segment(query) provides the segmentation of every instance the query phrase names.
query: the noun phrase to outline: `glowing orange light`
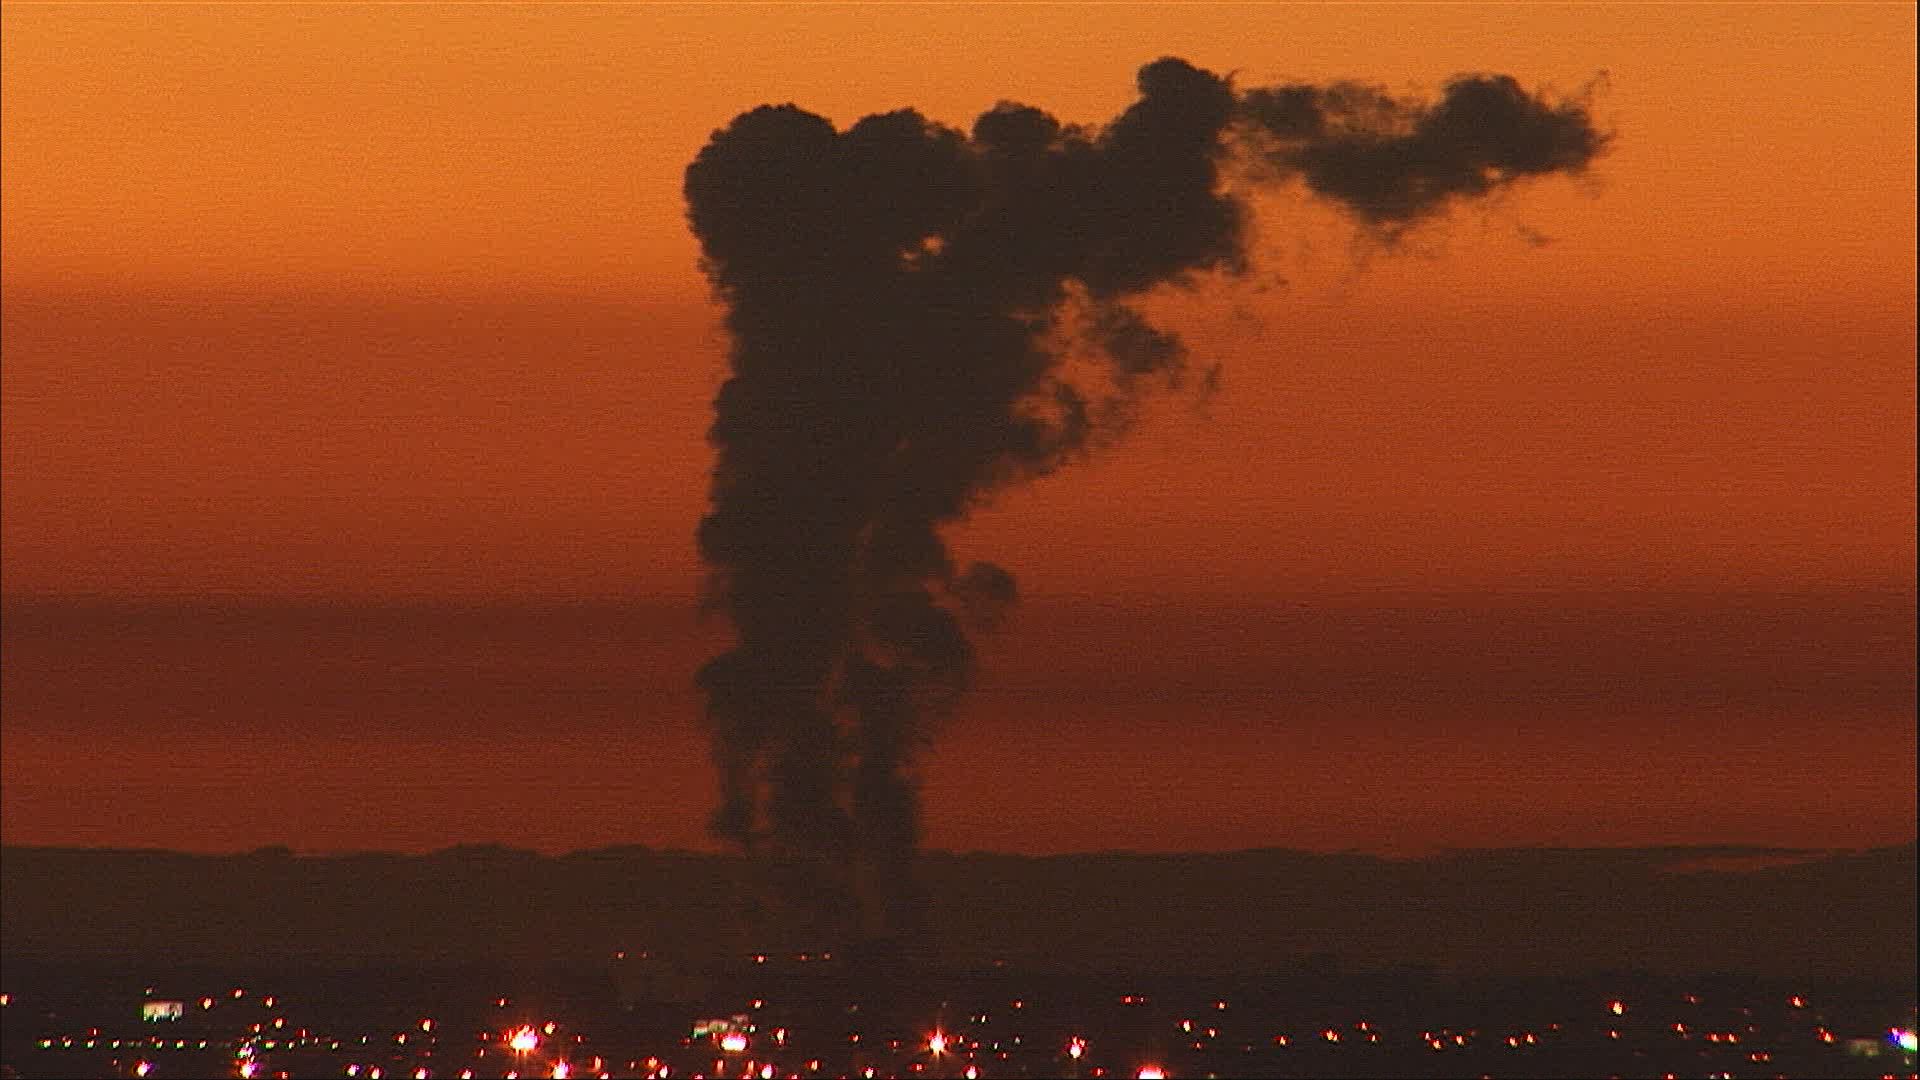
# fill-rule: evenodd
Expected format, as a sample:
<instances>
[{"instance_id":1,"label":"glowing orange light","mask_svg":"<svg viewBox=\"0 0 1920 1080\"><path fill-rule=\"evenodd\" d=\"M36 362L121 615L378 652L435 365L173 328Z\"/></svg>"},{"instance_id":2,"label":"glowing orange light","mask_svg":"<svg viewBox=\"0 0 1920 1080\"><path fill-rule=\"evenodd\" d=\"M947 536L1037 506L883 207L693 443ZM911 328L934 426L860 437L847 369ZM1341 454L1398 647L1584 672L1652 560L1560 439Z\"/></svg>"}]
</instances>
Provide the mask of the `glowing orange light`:
<instances>
[{"instance_id":1,"label":"glowing orange light","mask_svg":"<svg viewBox=\"0 0 1920 1080\"><path fill-rule=\"evenodd\" d=\"M1627 1007L1623 1001L1617 1000L1609 1002L1608 1009L1615 1015L1624 1015Z\"/></svg>"},{"instance_id":2,"label":"glowing orange light","mask_svg":"<svg viewBox=\"0 0 1920 1080\"><path fill-rule=\"evenodd\" d=\"M427 1069L423 1068L418 1068L414 1074L414 1080L428 1080L429 1073Z\"/></svg>"},{"instance_id":3,"label":"glowing orange light","mask_svg":"<svg viewBox=\"0 0 1920 1080\"><path fill-rule=\"evenodd\" d=\"M1077 1060L1081 1058L1085 1052L1086 1044L1084 1040L1076 1036L1071 1039L1067 1047L1067 1053L1070 1058Z\"/></svg>"},{"instance_id":4,"label":"glowing orange light","mask_svg":"<svg viewBox=\"0 0 1920 1080\"><path fill-rule=\"evenodd\" d=\"M1166 1075L1162 1069L1156 1066L1148 1065L1141 1068L1136 1074L1136 1080L1165 1080Z\"/></svg>"},{"instance_id":5,"label":"glowing orange light","mask_svg":"<svg viewBox=\"0 0 1920 1080\"><path fill-rule=\"evenodd\" d=\"M571 1075L570 1067L567 1062L563 1061L555 1063L551 1072L551 1077L555 1080L567 1080Z\"/></svg>"},{"instance_id":6,"label":"glowing orange light","mask_svg":"<svg viewBox=\"0 0 1920 1080\"><path fill-rule=\"evenodd\" d=\"M146 1077L152 1071L153 1067L152 1063L144 1060L137 1063L134 1070L135 1075L139 1077Z\"/></svg>"},{"instance_id":7,"label":"glowing orange light","mask_svg":"<svg viewBox=\"0 0 1920 1080\"><path fill-rule=\"evenodd\" d=\"M969 1065L963 1074L966 1080L977 1080L980 1074L977 1066Z\"/></svg>"},{"instance_id":8,"label":"glowing orange light","mask_svg":"<svg viewBox=\"0 0 1920 1080\"><path fill-rule=\"evenodd\" d=\"M244 1080L249 1080L256 1075L258 1068L257 1064L252 1061L247 1061L240 1064L238 1071L239 1076Z\"/></svg>"},{"instance_id":9,"label":"glowing orange light","mask_svg":"<svg viewBox=\"0 0 1920 1080\"><path fill-rule=\"evenodd\" d=\"M556 1029L556 1023L549 1021L543 1026L542 1031L547 1035L553 1035Z\"/></svg>"},{"instance_id":10,"label":"glowing orange light","mask_svg":"<svg viewBox=\"0 0 1920 1080\"><path fill-rule=\"evenodd\" d=\"M1804 998L1797 994L1790 997L1789 1001L1789 1005L1794 1008L1805 1008L1805 1003Z\"/></svg>"},{"instance_id":11,"label":"glowing orange light","mask_svg":"<svg viewBox=\"0 0 1920 1080\"><path fill-rule=\"evenodd\" d=\"M947 1036L941 1032L935 1032L928 1038L928 1047L933 1054L938 1055L945 1053L947 1046Z\"/></svg>"},{"instance_id":12,"label":"glowing orange light","mask_svg":"<svg viewBox=\"0 0 1920 1080\"><path fill-rule=\"evenodd\" d=\"M723 1035L718 1043L723 1052L735 1054L745 1052L749 1046L749 1041L745 1033L735 1032L730 1032Z\"/></svg>"},{"instance_id":13,"label":"glowing orange light","mask_svg":"<svg viewBox=\"0 0 1920 1080\"><path fill-rule=\"evenodd\" d=\"M522 1026L511 1033L507 1041L509 1048L518 1053L528 1053L536 1049L539 1044L539 1035L529 1026Z\"/></svg>"}]
</instances>

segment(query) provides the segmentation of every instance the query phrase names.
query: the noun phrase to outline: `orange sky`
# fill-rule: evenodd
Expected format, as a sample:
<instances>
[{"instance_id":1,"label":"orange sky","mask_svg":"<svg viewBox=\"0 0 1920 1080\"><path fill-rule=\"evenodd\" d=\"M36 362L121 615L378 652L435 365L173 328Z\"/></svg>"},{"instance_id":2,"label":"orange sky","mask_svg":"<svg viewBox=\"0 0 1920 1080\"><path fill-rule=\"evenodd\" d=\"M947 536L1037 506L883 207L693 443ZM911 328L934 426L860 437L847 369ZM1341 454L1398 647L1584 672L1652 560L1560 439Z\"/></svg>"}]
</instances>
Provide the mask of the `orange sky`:
<instances>
[{"instance_id":1,"label":"orange sky","mask_svg":"<svg viewBox=\"0 0 1920 1080\"><path fill-rule=\"evenodd\" d=\"M1223 391L1204 408L1165 400L1125 447L998 500L959 533L959 554L1007 564L1042 610L1146 597L1190 613L1226 597L1261 610L1378 594L1785 594L1910 598L1914 580L1915 15L1912 6L709 6L8 5L0 16L0 248L5 288L1 522L7 594L332 599L626 597L671 608L697 587L692 538L710 458L701 436L725 349L679 203L680 171L712 129L754 103L791 100L841 122L907 104L955 125L1005 97L1094 121L1125 105L1138 64L1168 52L1252 82L1357 76L1408 89L1480 69L1570 91L1607 72L1596 108L1619 138L1587 182L1548 181L1415 236L1405 252L1368 249L1336 215L1283 192L1261 208L1261 280L1162 302L1200 356L1225 363ZM1508 841L1811 838L1765 821L1813 815L1839 843L1911 836L1912 700L1872 693L1744 703L1754 734L1832 723L1888 751L1817 764L1748 798L1746 823L1608 825L1617 790L1568 778L1525 801L1580 827L1515 830L1487 779L1461 810L1400 760L1408 790L1368 795L1358 759L1309 740L1304 782L1252 718L1231 729L1262 750L1225 754L1242 789L1292 785L1292 794L1232 841L1366 846L1437 813L1460 834ZM126 750L141 726L117 733L81 665L23 666L10 642L4 823L8 841L138 838L117 774L75 770L66 721ZM1087 794L1022 816L968 777L961 748L1007 747L1024 709L987 693L968 715L999 741L952 733L929 766L931 831L948 846L1022 847L1021 820L1098 842ZM1132 775L1166 760L1163 735L1206 713L1168 689L1173 705L1103 730L1062 719L1054 758ZM546 828L553 844L698 837L707 777L685 718L672 729L686 759L647 823ZM1421 706L1493 738L1482 771L1492 777L1542 753L1465 684ZM345 830L313 786L297 830L345 844L434 846L434 836ZM1058 618L1035 616L993 646L1076 670ZM1203 806L1122 832L1139 846L1198 844L1220 812ZM1157 642L1153 619L1114 618L1095 651L1123 655ZM1008 753L1028 789L1068 791L1075 770ZM447 794L421 815L458 842L466 804ZM1911 688L1911 651L1875 647L1878 676ZM182 768L165 794L213 798L221 787ZM1820 800L1844 777L1865 794L1838 818ZM1711 652L1696 681L1716 686L1732 659ZM1609 742L1569 737L1575 753L1605 759ZM109 643L94 667L141 668ZM217 642L181 669L214 671ZM1785 741L1748 761L1790 763ZM1578 645L1530 661L1557 671ZM1707 760L1703 736L1671 768ZM1738 636L1733 615L1700 623Z\"/></svg>"}]
</instances>

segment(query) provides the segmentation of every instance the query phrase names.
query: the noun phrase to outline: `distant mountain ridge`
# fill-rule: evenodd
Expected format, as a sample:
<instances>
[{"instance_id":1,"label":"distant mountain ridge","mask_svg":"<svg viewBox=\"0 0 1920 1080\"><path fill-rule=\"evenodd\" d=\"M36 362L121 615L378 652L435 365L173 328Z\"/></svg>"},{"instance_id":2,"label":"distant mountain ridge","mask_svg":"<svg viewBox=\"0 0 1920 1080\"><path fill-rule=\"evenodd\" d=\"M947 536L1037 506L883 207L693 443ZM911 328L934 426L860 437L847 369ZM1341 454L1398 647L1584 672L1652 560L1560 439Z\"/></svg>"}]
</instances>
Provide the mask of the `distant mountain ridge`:
<instances>
[{"instance_id":1,"label":"distant mountain ridge","mask_svg":"<svg viewBox=\"0 0 1920 1080\"><path fill-rule=\"evenodd\" d=\"M930 852L920 860L921 882L930 899L926 943L935 962L955 970L1012 966L1064 974L1137 971L1252 974L1329 965L1348 970L1419 968L1474 974L1567 974L1606 970L1804 975L1877 975L1912 971L1915 960L1916 844L1855 851L1816 851L1742 846L1488 849L1409 858L1267 849L1224 853L1020 855ZM758 946L742 915L744 863L730 856L627 846L551 856L480 843L425 854L300 855L274 848L234 855L33 847L0 848L0 950L6 957L94 964L129 960L200 963L269 959L318 964L603 963L615 950L647 948L691 957L745 951Z\"/></svg>"}]
</instances>

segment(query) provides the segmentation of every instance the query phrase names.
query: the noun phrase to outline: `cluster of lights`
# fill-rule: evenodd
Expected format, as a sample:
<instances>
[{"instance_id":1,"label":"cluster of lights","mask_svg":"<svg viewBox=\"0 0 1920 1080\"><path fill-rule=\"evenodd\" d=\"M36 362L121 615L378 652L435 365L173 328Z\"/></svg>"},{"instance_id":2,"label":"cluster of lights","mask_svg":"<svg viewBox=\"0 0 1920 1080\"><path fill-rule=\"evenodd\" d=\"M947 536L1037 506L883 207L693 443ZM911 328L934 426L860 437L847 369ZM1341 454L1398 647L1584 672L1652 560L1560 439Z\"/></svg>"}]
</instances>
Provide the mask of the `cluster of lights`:
<instances>
[{"instance_id":1,"label":"cluster of lights","mask_svg":"<svg viewBox=\"0 0 1920 1080\"><path fill-rule=\"evenodd\" d=\"M1022 1039L1014 1035L1005 1049L997 1040L988 1048L964 1031L936 1028L917 1039L879 1034L871 1041L882 1054L890 1050L908 1057L894 1060L905 1076L956 1076L976 1080L995 1064L990 1055L1009 1062ZM548 1022L537 1026L530 1023L482 1034L483 1046L502 1048L517 1056L514 1080L570 1080L592 1076L609 1077L609 1065L596 1056L586 1065L584 1053L571 1062L559 1048L558 1023ZM790 1050L790 1031L778 1026L760 1034L751 1013L742 1013L725 1019L700 1022L693 1028L694 1038L707 1037L724 1058L709 1058L714 1070L705 1075L743 1080L774 1080L775 1076L803 1076L765 1059L750 1060L746 1056L759 1043ZM1693 1022L1665 1020L1639 1028L1641 1037L1658 1032L1709 1044L1759 1043L1763 1048L1738 1047L1742 1059L1761 1064L1773 1062L1773 1054L1765 1048L1768 1037L1750 1023L1743 1032L1703 1021L1690 1011L1683 1013ZM1523 1050L1549 1044L1562 1025L1555 1023L1530 1031L1512 1027L1489 1033L1482 1043L1480 1030L1421 1031L1418 1045L1440 1052L1486 1046ZM222 1045L232 1049L231 1074L245 1080L261 1080L273 1074L262 1056L283 1043L270 1037L289 1026L286 1016L250 1024L248 1033ZM1916 1032L1897 1027L1881 1029L1874 1037L1845 1039L1847 1053L1870 1057L1892 1053L1916 1054ZM411 1021L405 1030L375 1037L361 1036L359 1044L412 1047L437 1041L440 1024L430 1016ZM1389 1040L1366 1019L1350 1025L1318 1028L1310 1039L1327 1045L1380 1044ZM170 1041L157 1038L133 1040L106 1039L96 1027L83 1039L69 1037L59 1040L62 1049L119 1047L165 1049ZM1108 1071L1119 1064L1111 1061L1091 1069L1092 1076L1149 1080L1166 1077L1166 1066L1135 1061L1115 1072ZM1046 1041L1072 1063L1075 1076L1088 1064L1089 1043L1082 1035L1072 1035L1063 1043ZM1173 1023L1191 1038L1196 1051L1206 1048L1204 1040L1221 1038L1220 1028L1191 1016ZM116 1075L144 1078L164 1073L163 1067L143 1057L136 1061L115 1061ZM627 1062L632 1075L644 1075L651 1080L665 1080L674 1074L665 1061L648 1057L644 1074L638 1073L638 1060ZM452 1071L430 1072L417 1058L393 1077L412 1076L414 1080L455 1079ZM1604 1000L1599 1009L1610 1023L1639 1007L1617 998ZM383 1080L380 1067L355 1063L347 1066L344 1073L351 1080ZM1813 1039L1829 1045L1841 1040L1825 1025L1802 1027L1800 1038L1811 1028ZM308 1030L300 1027L297 1043L289 1030L283 1044L287 1050L308 1044ZM876 1077L886 1073L889 1066L859 1065L859 1076ZM815 1057L806 1061L804 1075L821 1075L824 1062ZM1784 1000L1791 1010L1808 1009L1806 998L1794 994ZM1119 998L1120 1005L1141 1005L1147 1002L1145 995L1129 994ZM1212 1001L1212 1013L1194 1014L1210 1018L1229 1009L1224 998ZM1272 1047L1292 1047L1294 1039L1283 1033L1272 1036ZM341 1042L316 1035L310 1042L340 1050ZM1599 1028L1609 1040L1623 1039L1621 1027ZM270 996L254 996L259 1005L272 1010L278 999ZM967 1013L971 1023L985 1024L988 1013ZM236 1001L249 996L245 988L236 988L228 995ZM526 1058L547 1049L550 1040L556 1047L533 1062ZM848 1035L849 1044L862 1045L860 1032ZM188 1040L171 1040L175 1049L186 1049ZM1686 995L1687 1005L1699 1005L1699 995ZM202 1009L211 1008L214 998L201 998ZM1025 1002L1016 999L1009 1004L1015 1010L1023 1009ZM752 1009L764 1008L767 1002L755 998ZM54 1041L42 1038L40 1048L50 1049ZM460 1070L459 1077L472 1078L473 1069ZM1016 1062L1009 1068L1028 1071L1032 1068ZM495 1005L504 1007L505 997L493 999ZM1243 1048L1251 1054L1255 1044L1249 1041ZM574 1043L584 1041L584 1036L570 1036ZM203 1038L197 1044L204 1050L209 1044ZM1068 1062L1054 1059L1062 1071ZM0 1003L11 1004L10 995Z\"/></svg>"}]
</instances>

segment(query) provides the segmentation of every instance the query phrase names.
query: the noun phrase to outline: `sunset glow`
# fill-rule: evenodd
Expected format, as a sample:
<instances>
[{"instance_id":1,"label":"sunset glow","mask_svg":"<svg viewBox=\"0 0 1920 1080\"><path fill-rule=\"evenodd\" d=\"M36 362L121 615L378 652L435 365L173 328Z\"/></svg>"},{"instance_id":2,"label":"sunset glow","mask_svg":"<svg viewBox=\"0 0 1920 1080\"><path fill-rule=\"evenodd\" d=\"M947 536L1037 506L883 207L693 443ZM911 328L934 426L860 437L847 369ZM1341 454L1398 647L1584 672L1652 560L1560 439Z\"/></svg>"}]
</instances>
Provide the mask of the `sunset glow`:
<instances>
[{"instance_id":1,"label":"sunset glow","mask_svg":"<svg viewBox=\"0 0 1920 1080\"><path fill-rule=\"evenodd\" d=\"M1 829L8 844L226 851L431 851L477 841L476 820L510 822L514 843L551 853L626 843L709 851L716 772L695 672L732 641L696 541L714 489L713 410L732 340L688 217L686 166L739 113L789 100L840 127L904 106L964 132L999 100L1027 102L1070 124L1098 124L1128 109L1141 65L1175 54L1248 86L1349 80L1428 100L1459 72L1510 72L1523 88L1587 103L1611 139L1589 169L1527 182L1387 237L1299 176L1252 193L1247 272L1205 271L1137 302L1192 352L1186 383L1141 399L1126 435L972 502L940 526L959 566L993 559L1017 577L1019 602L974 638L968 691L915 766L926 847L1040 854L1282 847L1398 853L1490 846L1878 846L1914 835L1914 12L1911 5L1243 5L1219 11L1140 4L808 7L14 4L4 11L4 364L0 538L7 552ZM406 791L405 815L341 799L342 790ZM900 256L928 264L964 251L916 236Z\"/></svg>"}]
</instances>

